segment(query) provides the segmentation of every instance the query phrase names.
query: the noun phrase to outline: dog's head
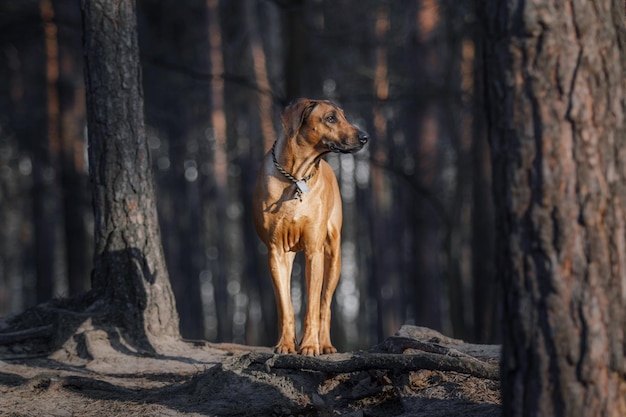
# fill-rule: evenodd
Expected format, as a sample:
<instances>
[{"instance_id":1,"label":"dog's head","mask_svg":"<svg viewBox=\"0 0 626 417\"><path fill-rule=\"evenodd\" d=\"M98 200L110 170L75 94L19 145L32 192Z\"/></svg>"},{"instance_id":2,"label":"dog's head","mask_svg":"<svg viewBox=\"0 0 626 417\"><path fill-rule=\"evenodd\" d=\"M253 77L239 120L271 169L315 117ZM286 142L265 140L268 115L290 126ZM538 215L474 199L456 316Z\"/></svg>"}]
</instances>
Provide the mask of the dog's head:
<instances>
[{"instance_id":1,"label":"dog's head","mask_svg":"<svg viewBox=\"0 0 626 417\"><path fill-rule=\"evenodd\" d=\"M281 120L288 139L296 139L304 141L309 145L320 151L320 153L333 152L349 153L359 151L369 140L369 135L347 121L344 111L333 102L326 100L313 100L301 98L288 105L283 113Z\"/></svg>"}]
</instances>

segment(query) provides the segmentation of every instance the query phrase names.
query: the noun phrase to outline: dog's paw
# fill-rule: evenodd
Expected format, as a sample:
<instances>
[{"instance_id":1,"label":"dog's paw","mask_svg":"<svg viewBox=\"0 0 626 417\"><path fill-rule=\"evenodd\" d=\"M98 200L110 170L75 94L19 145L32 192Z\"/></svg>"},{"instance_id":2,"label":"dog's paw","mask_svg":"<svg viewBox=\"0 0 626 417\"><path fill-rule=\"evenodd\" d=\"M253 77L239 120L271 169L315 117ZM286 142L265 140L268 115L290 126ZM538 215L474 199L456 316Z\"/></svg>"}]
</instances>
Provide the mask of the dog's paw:
<instances>
[{"instance_id":1,"label":"dog's paw","mask_svg":"<svg viewBox=\"0 0 626 417\"><path fill-rule=\"evenodd\" d=\"M321 349L322 354L330 354L337 353L337 349L333 346L329 344L330 345L322 346Z\"/></svg>"},{"instance_id":2,"label":"dog's paw","mask_svg":"<svg viewBox=\"0 0 626 417\"><path fill-rule=\"evenodd\" d=\"M295 354L296 352L295 344L284 343L280 343L274 348L274 352L278 354Z\"/></svg>"},{"instance_id":3,"label":"dog's paw","mask_svg":"<svg viewBox=\"0 0 626 417\"><path fill-rule=\"evenodd\" d=\"M316 356L320 354L320 351L318 346L313 345L311 346L301 346L300 350L300 354L306 356Z\"/></svg>"}]
</instances>

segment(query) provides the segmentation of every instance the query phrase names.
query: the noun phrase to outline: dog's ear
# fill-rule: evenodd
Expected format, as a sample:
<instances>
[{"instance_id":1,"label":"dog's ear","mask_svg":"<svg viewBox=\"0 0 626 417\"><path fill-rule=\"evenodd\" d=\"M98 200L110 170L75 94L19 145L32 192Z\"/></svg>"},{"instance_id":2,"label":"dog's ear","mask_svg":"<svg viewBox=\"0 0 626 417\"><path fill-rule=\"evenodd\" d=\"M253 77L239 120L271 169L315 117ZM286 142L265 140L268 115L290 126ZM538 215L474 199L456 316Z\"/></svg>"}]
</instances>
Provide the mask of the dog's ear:
<instances>
[{"instance_id":1,"label":"dog's ear","mask_svg":"<svg viewBox=\"0 0 626 417\"><path fill-rule=\"evenodd\" d=\"M307 118L318 103L317 101L304 98L301 98L294 101L287 106L282 114L281 121L287 137L288 138L294 137L300 129L305 119Z\"/></svg>"}]
</instances>

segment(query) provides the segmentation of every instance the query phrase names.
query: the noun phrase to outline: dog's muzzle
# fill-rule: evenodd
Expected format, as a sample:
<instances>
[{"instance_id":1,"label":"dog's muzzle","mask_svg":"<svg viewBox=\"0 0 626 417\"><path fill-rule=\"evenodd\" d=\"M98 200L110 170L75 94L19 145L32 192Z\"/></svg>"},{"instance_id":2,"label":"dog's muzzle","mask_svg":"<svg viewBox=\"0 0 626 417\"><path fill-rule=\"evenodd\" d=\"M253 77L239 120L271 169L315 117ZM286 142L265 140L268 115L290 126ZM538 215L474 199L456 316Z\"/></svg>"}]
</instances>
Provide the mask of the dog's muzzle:
<instances>
[{"instance_id":1,"label":"dog's muzzle","mask_svg":"<svg viewBox=\"0 0 626 417\"><path fill-rule=\"evenodd\" d=\"M330 151L336 153L351 153L359 151L369 140L369 135L365 132L359 131L357 135L358 142L353 145L346 145L342 143L331 142L327 143L327 146Z\"/></svg>"}]
</instances>

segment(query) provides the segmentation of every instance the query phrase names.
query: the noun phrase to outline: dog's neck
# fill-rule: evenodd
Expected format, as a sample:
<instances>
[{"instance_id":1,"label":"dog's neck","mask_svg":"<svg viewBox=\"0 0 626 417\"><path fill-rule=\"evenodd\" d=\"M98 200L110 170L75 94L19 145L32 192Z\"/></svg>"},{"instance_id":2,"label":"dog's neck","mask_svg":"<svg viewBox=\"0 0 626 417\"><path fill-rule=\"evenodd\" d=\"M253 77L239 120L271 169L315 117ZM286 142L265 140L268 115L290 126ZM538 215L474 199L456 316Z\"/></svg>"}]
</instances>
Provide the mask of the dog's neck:
<instances>
[{"instance_id":1,"label":"dog's neck","mask_svg":"<svg viewBox=\"0 0 626 417\"><path fill-rule=\"evenodd\" d=\"M289 139L282 135L277 141L275 148L275 153L277 161L284 170L288 172L294 177L298 179L306 178L313 174L318 169L320 160L322 155L312 147L308 146L303 146L299 144L305 141L299 137Z\"/></svg>"}]
</instances>

